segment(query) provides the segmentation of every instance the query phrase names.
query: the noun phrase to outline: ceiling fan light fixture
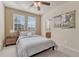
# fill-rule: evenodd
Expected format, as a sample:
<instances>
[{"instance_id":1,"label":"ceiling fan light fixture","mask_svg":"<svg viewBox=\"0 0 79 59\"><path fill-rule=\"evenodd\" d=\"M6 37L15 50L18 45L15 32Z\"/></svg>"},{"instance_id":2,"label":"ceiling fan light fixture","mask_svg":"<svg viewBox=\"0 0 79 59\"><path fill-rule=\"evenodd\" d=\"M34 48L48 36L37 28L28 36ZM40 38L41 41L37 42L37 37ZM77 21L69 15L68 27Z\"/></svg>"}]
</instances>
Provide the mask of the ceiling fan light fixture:
<instances>
[{"instance_id":1,"label":"ceiling fan light fixture","mask_svg":"<svg viewBox=\"0 0 79 59\"><path fill-rule=\"evenodd\" d=\"M38 5L35 1L34 4L37 8L38 6Z\"/></svg>"},{"instance_id":2,"label":"ceiling fan light fixture","mask_svg":"<svg viewBox=\"0 0 79 59\"><path fill-rule=\"evenodd\" d=\"M39 8L41 5L41 3L39 1L38 4Z\"/></svg>"},{"instance_id":3,"label":"ceiling fan light fixture","mask_svg":"<svg viewBox=\"0 0 79 59\"><path fill-rule=\"evenodd\" d=\"M51 6L50 5L50 3L48 2L36 1L30 6L35 6L39 11L41 7L43 5Z\"/></svg>"}]
</instances>

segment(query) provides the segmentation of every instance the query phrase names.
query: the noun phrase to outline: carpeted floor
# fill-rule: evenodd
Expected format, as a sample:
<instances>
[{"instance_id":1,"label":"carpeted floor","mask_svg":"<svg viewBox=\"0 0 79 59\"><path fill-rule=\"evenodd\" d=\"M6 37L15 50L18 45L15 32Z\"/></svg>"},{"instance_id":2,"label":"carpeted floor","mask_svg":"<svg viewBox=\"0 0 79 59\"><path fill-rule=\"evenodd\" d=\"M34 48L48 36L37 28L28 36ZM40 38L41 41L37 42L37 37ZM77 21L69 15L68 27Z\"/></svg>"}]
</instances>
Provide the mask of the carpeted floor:
<instances>
[{"instance_id":1,"label":"carpeted floor","mask_svg":"<svg viewBox=\"0 0 79 59\"><path fill-rule=\"evenodd\" d=\"M50 49L48 50L47 50L41 53L35 55L32 57L69 57L67 55L57 50L58 51L54 51ZM0 51L0 57L16 57L16 45L11 46L5 47Z\"/></svg>"}]
</instances>

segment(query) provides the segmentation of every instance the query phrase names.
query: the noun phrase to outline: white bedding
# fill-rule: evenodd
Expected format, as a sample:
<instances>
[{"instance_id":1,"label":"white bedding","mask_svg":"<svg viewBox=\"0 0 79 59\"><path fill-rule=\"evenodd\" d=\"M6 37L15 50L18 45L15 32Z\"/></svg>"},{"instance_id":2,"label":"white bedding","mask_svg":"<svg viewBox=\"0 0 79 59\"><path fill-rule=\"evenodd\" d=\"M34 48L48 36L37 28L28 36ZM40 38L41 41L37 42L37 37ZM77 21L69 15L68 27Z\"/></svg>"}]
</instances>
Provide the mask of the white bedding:
<instances>
[{"instance_id":1,"label":"white bedding","mask_svg":"<svg viewBox=\"0 0 79 59\"><path fill-rule=\"evenodd\" d=\"M16 43L17 47L16 48L17 52L16 50L17 54L17 56L21 57L25 57L32 56L32 55L42 51L49 48L50 47L54 46L54 42L52 40L45 38L41 36L35 36L31 37L19 37L19 38Z\"/></svg>"}]
</instances>

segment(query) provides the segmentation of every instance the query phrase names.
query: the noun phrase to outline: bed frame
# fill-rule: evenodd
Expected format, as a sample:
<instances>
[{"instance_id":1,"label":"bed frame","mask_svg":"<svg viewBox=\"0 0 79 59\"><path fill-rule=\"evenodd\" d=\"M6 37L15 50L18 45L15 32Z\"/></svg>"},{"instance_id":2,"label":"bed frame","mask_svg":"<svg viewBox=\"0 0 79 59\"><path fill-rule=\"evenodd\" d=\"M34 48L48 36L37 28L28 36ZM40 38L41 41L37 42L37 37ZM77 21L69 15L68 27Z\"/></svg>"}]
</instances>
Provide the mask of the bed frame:
<instances>
[{"instance_id":1,"label":"bed frame","mask_svg":"<svg viewBox=\"0 0 79 59\"><path fill-rule=\"evenodd\" d=\"M37 53L29 57L34 57L36 55L48 50L51 49L54 51L55 51L55 46L53 46L49 48Z\"/></svg>"}]
</instances>

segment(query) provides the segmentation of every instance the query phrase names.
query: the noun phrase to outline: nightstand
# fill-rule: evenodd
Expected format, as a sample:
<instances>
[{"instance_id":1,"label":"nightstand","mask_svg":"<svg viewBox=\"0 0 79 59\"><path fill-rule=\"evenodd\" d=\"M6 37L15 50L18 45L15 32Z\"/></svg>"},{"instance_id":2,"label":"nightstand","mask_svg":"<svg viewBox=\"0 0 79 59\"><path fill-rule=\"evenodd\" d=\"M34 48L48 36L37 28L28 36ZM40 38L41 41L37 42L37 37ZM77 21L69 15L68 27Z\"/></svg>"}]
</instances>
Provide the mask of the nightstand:
<instances>
[{"instance_id":1,"label":"nightstand","mask_svg":"<svg viewBox=\"0 0 79 59\"><path fill-rule=\"evenodd\" d=\"M51 38L51 32L46 32L46 38Z\"/></svg>"},{"instance_id":2,"label":"nightstand","mask_svg":"<svg viewBox=\"0 0 79 59\"><path fill-rule=\"evenodd\" d=\"M7 36L5 39L5 46L14 45L15 45L18 38L17 36Z\"/></svg>"}]
</instances>

